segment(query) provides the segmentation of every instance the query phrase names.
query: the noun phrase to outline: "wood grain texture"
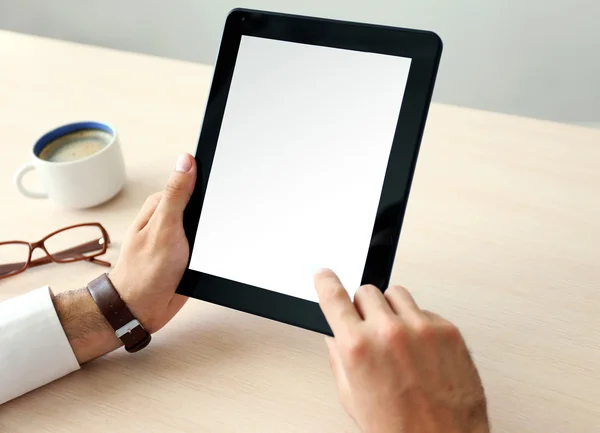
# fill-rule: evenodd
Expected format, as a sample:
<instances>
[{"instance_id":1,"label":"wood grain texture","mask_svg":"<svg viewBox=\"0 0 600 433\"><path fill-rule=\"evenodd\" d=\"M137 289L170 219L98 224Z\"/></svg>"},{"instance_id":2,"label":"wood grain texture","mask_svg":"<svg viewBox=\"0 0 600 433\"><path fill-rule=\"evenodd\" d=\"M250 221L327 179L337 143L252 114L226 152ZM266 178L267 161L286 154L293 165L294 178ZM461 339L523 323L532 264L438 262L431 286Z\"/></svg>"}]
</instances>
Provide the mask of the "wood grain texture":
<instances>
[{"instance_id":1,"label":"wood grain texture","mask_svg":"<svg viewBox=\"0 0 600 433\"><path fill-rule=\"evenodd\" d=\"M473 352L485 382L494 432L597 433L600 417L600 131L434 104L431 110L394 269L393 282L409 287L422 307L442 313L460 326ZM180 151L194 152L212 72L210 67L9 33L0 31L0 239L19 238L34 240L61 226L88 221L102 221L115 241L107 257L115 262L123 234L147 195L162 188ZM13 433L58 432L357 432L338 404L322 336L192 299L170 325L156 335L150 348L132 356L121 350L87 365L80 371L0 407L0 431ZM121 134L129 178L127 188L113 201L89 211L66 211L51 203L23 198L12 184L12 172L26 161L34 139L55 125L84 118L112 122ZM56 291L80 287L103 270L86 263L43 266L0 282L0 301L47 283Z\"/></svg>"}]
</instances>

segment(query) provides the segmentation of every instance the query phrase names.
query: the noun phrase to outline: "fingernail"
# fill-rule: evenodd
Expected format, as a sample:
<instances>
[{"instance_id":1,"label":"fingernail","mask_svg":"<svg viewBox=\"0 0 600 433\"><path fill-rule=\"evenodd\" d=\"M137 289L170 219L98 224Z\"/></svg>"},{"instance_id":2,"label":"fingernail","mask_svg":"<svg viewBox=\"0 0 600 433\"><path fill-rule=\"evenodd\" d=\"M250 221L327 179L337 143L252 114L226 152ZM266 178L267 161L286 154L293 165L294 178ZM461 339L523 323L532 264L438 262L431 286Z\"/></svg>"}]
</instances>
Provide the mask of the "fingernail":
<instances>
[{"instance_id":1,"label":"fingernail","mask_svg":"<svg viewBox=\"0 0 600 433\"><path fill-rule=\"evenodd\" d=\"M323 275L328 274L332 272L330 269L326 268L321 268L323 269L319 269L316 273L317 277L319 275Z\"/></svg>"},{"instance_id":2,"label":"fingernail","mask_svg":"<svg viewBox=\"0 0 600 433\"><path fill-rule=\"evenodd\" d=\"M191 170L192 164L191 157L187 154L183 154L178 157L175 168L175 171L187 173Z\"/></svg>"}]
</instances>

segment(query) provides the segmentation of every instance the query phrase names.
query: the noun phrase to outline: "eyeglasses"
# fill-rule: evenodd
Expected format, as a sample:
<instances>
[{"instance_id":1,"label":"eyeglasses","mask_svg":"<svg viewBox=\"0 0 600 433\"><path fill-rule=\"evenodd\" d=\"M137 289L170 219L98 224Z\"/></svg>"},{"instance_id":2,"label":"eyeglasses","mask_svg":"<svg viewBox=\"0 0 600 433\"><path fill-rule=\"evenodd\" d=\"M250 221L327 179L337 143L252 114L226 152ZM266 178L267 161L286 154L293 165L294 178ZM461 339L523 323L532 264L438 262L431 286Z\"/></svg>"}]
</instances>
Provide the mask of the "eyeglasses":
<instances>
[{"instance_id":1,"label":"eyeglasses","mask_svg":"<svg viewBox=\"0 0 600 433\"><path fill-rule=\"evenodd\" d=\"M103 266L110 267L111 263L95 258L106 253L110 240L109 236L105 228L100 223L86 223L63 228L48 235L41 240L36 242L14 241L0 242L0 280L23 272L29 268L51 263L70 263L80 261L88 261ZM47 255L32 260L33 252L40 247Z\"/></svg>"}]
</instances>

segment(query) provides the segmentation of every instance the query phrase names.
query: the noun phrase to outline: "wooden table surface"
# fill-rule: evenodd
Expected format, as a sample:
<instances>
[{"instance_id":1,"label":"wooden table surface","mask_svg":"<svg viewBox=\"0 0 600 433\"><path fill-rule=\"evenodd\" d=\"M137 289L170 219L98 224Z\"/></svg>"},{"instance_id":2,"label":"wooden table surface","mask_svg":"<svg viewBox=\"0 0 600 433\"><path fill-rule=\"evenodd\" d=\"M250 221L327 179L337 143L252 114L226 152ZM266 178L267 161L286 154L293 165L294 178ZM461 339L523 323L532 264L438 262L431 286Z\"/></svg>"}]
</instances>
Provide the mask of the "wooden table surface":
<instances>
[{"instance_id":1,"label":"wooden table surface","mask_svg":"<svg viewBox=\"0 0 600 433\"><path fill-rule=\"evenodd\" d=\"M392 280L409 287L422 307L436 311L456 322L464 332L484 378L494 432L596 433L600 425L600 131L435 104L431 109ZM162 188L180 151L194 152L212 72L210 67L0 31L0 239L17 238L36 240L54 229L73 223L100 221L116 241L107 257L115 261L125 230L147 195ZM85 366L82 370L0 407L0 432L64 432L357 432L338 404L322 336L192 299L178 316L140 354L130 355L121 350ZM129 177L127 188L113 201L90 211L67 211L45 200L32 200L21 196L11 182L14 170L27 160L33 141L55 125L90 118L114 123L120 130ZM49 283L56 291L80 287L102 270L88 263L44 266L0 282L0 301Z\"/></svg>"}]
</instances>

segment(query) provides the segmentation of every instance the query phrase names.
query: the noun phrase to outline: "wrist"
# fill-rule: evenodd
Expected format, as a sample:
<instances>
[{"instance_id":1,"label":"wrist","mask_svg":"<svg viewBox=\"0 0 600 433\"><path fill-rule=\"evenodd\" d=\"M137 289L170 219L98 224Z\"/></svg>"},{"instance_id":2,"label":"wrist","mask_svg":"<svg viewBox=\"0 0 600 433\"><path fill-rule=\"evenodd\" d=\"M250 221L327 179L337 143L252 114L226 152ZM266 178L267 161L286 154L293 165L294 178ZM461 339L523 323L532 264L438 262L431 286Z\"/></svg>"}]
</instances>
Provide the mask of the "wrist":
<instances>
[{"instance_id":1,"label":"wrist","mask_svg":"<svg viewBox=\"0 0 600 433\"><path fill-rule=\"evenodd\" d=\"M86 287L101 313L106 321L124 345L127 352L133 353L143 349L151 342L151 335L145 327L142 321L136 317L123 298L114 286L108 274L102 274L88 283Z\"/></svg>"},{"instance_id":2,"label":"wrist","mask_svg":"<svg viewBox=\"0 0 600 433\"><path fill-rule=\"evenodd\" d=\"M143 306L144 299L142 293L142 291L137 289L137 285L127 278L127 273L124 274L119 271L112 270L107 276L113 287L136 319L147 329L151 329L151 318Z\"/></svg>"},{"instance_id":3,"label":"wrist","mask_svg":"<svg viewBox=\"0 0 600 433\"><path fill-rule=\"evenodd\" d=\"M129 273L121 268L116 268L107 275L114 288L133 315L142 325L146 330L152 334L156 331L153 318L154 312L148 308L148 300L147 296L145 297L139 280L132 280Z\"/></svg>"},{"instance_id":4,"label":"wrist","mask_svg":"<svg viewBox=\"0 0 600 433\"><path fill-rule=\"evenodd\" d=\"M115 289L133 315L141 324L146 331L153 334L162 328L168 321L164 314L168 306L168 302L166 305L158 299L148 296L148 292L147 288L153 282L142 282L139 278L135 279L124 269L117 267L107 275Z\"/></svg>"},{"instance_id":5,"label":"wrist","mask_svg":"<svg viewBox=\"0 0 600 433\"><path fill-rule=\"evenodd\" d=\"M62 326L79 364L83 364L119 348L123 344L116 336L114 331L106 321L89 293L87 289L79 289L52 296L54 306Z\"/></svg>"},{"instance_id":6,"label":"wrist","mask_svg":"<svg viewBox=\"0 0 600 433\"><path fill-rule=\"evenodd\" d=\"M412 406L406 410L397 412L392 417L388 412L387 416L369 416L370 422L361 424L363 433L395 433L399 431L406 432L418 431L424 433L490 433L490 428L487 413L487 405L484 399L468 408L464 408L458 411L454 409L431 406L424 402L417 406ZM411 403L415 402L414 398Z\"/></svg>"}]
</instances>

